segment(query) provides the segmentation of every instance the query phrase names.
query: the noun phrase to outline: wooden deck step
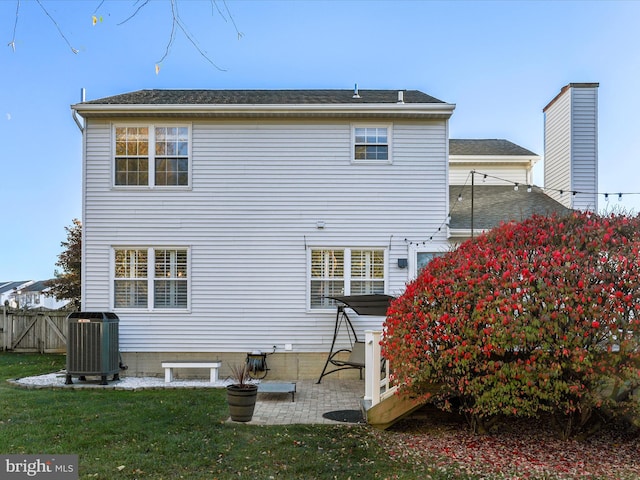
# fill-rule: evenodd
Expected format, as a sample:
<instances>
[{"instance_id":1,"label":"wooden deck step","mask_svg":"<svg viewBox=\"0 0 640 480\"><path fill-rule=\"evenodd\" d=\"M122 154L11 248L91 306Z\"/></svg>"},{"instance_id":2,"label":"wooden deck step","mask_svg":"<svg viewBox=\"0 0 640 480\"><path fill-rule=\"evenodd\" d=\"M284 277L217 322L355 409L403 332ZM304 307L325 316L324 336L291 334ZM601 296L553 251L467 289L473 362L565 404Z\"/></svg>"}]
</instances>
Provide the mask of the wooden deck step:
<instances>
[{"instance_id":1,"label":"wooden deck step","mask_svg":"<svg viewBox=\"0 0 640 480\"><path fill-rule=\"evenodd\" d=\"M366 411L367 422L375 428L383 430L388 428L398 421L412 413L423 406L425 402L420 402L408 397L404 397L397 395L392 395Z\"/></svg>"}]
</instances>

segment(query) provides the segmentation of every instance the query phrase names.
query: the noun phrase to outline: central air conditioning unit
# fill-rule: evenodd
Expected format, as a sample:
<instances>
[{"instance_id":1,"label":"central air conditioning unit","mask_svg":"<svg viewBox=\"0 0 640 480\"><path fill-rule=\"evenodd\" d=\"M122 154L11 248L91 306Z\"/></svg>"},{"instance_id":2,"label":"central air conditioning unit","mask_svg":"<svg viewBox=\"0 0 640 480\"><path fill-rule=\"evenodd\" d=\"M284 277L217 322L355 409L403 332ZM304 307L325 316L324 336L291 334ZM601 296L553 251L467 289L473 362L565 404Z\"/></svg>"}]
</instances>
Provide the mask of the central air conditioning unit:
<instances>
[{"instance_id":1,"label":"central air conditioning unit","mask_svg":"<svg viewBox=\"0 0 640 480\"><path fill-rule=\"evenodd\" d=\"M66 379L65 384L72 384L72 376L78 376L80 380L86 380L86 376L100 376L100 385L107 385L107 377L113 374L113 381L119 380L119 372L121 368L119 349L119 319L117 315L111 312L73 312L67 317L68 323L66 369Z\"/></svg>"}]
</instances>

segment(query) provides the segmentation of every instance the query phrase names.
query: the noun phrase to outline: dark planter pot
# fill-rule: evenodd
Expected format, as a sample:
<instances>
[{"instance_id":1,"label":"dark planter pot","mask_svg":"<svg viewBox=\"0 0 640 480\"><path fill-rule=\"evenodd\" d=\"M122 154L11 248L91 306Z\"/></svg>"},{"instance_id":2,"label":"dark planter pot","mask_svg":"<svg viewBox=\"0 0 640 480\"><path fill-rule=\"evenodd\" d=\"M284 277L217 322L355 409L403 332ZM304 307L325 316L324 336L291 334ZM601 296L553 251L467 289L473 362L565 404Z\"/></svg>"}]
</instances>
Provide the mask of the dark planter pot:
<instances>
[{"instance_id":1,"label":"dark planter pot","mask_svg":"<svg viewBox=\"0 0 640 480\"><path fill-rule=\"evenodd\" d=\"M257 396L257 392L258 386L254 384L242 386L234 385L227 386L227 398L231 420L238 422L247 422L251 420L253 415Z\"/></svg>"}]
</instances>

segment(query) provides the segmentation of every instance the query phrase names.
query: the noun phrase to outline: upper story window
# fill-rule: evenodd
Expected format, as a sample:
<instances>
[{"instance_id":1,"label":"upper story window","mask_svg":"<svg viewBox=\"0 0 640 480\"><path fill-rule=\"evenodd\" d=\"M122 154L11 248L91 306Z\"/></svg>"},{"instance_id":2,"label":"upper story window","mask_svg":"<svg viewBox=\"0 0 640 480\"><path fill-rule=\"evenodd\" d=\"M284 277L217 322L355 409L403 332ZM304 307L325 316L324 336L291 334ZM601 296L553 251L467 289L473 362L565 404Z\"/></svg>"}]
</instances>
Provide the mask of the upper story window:
<instances>
[{"instance_id":1,"label":"upper story window","mask_svg":"<svg viewBox=\"0 0 640 480\"><path fill-rule=\"evenodd\" d=\"M190 148L190 129L186 126L115 126L115 142L114 185L119 186L189 186Z\"/></svg>"},{"instance_id":2,"label":"upper story window","mask_svg":"<svg viewBox=\"0 0 640 480\"><path fill-rule=\"evenodd\" d=\"M150 309L150 305L155 309L188 309L188 250L184 248L139 248L114 248L114 276L113 280L114 296L114 308Z\"/></svg>"},{"instance_id":3,"label":"upper story window","mask_svg":"<svg viewBox=\"0 0 640 480\"><path fill-rule=\"evenodd\" d=\"M388 163L391 161L390 146L390 126L386 125L374 125L370 126L353 126L353 162L379 162Z\"/></svg>"},{"instance_id":4,"label":"upper story window","mask_svg":"<svg viewBox=\"0 0 640 480\"><path fill-rule=\"evenodd\" d=\"M335 302L327 297L332 296L378 294L385 294L385 249L345 248L311 248L310 253L310 275L309 288L310 308L314 309L325 308L331 308Z\"/></svg>"}]
</instances>

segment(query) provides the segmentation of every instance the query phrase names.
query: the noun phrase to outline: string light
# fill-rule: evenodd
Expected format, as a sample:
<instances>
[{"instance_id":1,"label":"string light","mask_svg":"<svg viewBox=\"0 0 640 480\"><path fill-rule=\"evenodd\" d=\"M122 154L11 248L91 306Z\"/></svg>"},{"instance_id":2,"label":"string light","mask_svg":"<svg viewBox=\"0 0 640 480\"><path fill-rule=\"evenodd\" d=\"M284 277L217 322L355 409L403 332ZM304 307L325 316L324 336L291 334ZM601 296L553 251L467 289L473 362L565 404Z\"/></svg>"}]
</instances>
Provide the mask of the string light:
<instances>
[{"instance_id":1,"label":"string light","mask_svg":"<svg viewBox=\"0 0 640 480\"><path fill-rule=\"evenodd\" d=\"M513 185L514 191L519 191L519 182L516 182L489 174L471 170L457 197L457 201L452 207L445 219L437 229L437 232L442 232L442 226L449 227L452 220L452 214L458 203L463 201L463 189L468 186L471 175L477 174L482 176L483 183L489 177L504 183ZM566 192L574 196L578 194L585 195L603 195L605 200L609 202L609 193L581 191L573 190L556 189L543 187L537 187L542 191L546 193L551 192L559 193L561 196ZM620 192L616 194L620 203L624 195L640 195L640 192ZM426 241L418 242L411 241L405 238L405 242L410 245L426 245ZM531 193L534 186L527 183L526 193ZM432 242L434 237L433 233L429 238L428 242Z\"/></svg>"},{"instance_id":2,"label":"string light","mask_svg":"<svg viewBox=\"0 0 640 480\"><path fill-rule=\"evenodd\" d=\"M538 187L545 192L555 192L560 194L569 193L574 197L578 194L585 195L603 195L606 201L610 194L601 192L585 191L558 189L543 187ZM513 185L515 190L517 191L519 186L519 182L515 182L510 180L481 172L473 171L475 173L483 176L483 180L489 177L504 183ZM640 192L622 192L615 194L621 202L623 195L640 195ZM533 186L531 185L527 185L527 192L531 193Z\"/></svg>"}]
</instances>

